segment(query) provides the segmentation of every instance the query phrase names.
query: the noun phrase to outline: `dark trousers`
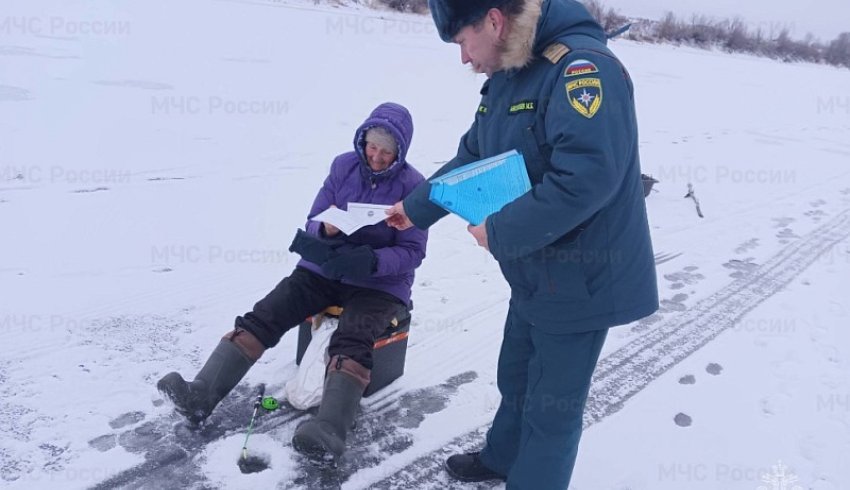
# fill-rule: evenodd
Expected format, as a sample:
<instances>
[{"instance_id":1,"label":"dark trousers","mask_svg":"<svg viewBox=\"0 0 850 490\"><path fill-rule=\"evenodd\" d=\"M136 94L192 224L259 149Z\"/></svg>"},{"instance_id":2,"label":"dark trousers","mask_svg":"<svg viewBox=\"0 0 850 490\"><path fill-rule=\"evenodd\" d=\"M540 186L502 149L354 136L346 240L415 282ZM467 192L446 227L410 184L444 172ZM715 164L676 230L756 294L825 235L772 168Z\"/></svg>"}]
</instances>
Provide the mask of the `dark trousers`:
<instances>
[{"instance_id":1,"label":"dark trousers","mask_svg":"<svg viewBox=\"0 0 850 490\"><path fill-rule=\"evenodd\" d=\"M338 355L349 357L368 369L372 369L372 353L375 340L389 327L392 320L404 306L403 302L391 294L376 290L348 285L327 278L303 268L297 267L290 276L285 278L264 298L255 304L253 310L236 319L236 326L253 334L267 348L274 347L285 333L311 316L320 313L330 306L341 306L343 310L338 326L331 338L328 351L331 357Z\"/></svg>"},{"instance_id":2,"label":"dark trousers","mask_svg":"<svg viewBox=\"0 0 850 490\"><path fill-rule=\"evenodd\" d=\"M575 462L582 429L582 416L590 385L591 378L607 334L607 329L582 333L557 335L545 333L520 317L512 305L509 310L498 365L497 382L502 400L487 435L485 446L481 453L482 462L489 468L507 476L507 489L567 490Z\"/></svg>"}]
</instances>

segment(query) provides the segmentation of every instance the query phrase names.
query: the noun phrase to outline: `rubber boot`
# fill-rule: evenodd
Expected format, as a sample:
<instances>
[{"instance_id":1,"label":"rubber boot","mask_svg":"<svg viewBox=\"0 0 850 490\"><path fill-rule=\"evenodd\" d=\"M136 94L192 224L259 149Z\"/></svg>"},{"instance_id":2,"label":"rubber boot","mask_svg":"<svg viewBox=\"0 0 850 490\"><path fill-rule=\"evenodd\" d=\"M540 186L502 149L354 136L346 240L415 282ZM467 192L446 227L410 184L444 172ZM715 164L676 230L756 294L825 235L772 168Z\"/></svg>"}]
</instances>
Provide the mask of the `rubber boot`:
<instances>
[{"instance_id":1,"label":"rubber boot","mask_svg":"<svg viewBox=\"0 0 850 490\"><path fill-rule=\"evenodd\" d=\"M466 482L477 482L491 480L506 480L506 477L488 468L480 461L480 452L474 452L465 454L458 454L450 456L445 463L445 467L448 474L455 479Z\"/></svg>"},{"instance_id":2,"label":"rubber boot","mask_svg":"<svg viewBox=\"0 0 850 490\"><path fill-rule=\"evenodd\" d=\"M329 361L321 403L317 414L314 418L299 425L292 439L293 446L296 450L314 460L325 461L338 460L344 452L347 433L353 425L362 394L369 383L370 371L352 359L342 356L336 356Z\"/></svg>"},{"instance_id":3,"label":"rubber boot","mask_svg":"<svg viewBox=\"0 0 850 490\"><path fill-rule=\"evenodd\" d=\"M186 382L178 372L171 372L158 381L157 388L174 403L176 411L185 417L190 423L197 425L207 419L217 405L239 382L264 351L262 344L248 331L236 330L224 336L203 367L192 382Z\"/></svg>"}]
</instances>

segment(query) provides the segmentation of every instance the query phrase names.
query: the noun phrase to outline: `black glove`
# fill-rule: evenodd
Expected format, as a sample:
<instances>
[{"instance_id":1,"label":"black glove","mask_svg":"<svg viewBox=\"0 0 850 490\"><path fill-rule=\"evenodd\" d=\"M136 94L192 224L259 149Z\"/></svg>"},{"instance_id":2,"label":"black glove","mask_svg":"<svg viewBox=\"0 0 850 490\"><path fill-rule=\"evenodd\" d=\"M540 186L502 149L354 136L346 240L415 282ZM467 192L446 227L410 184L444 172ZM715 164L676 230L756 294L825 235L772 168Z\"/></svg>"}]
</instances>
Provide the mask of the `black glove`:
<instances>
[{"instance_id":1,"label":"black glove","mask_svg":"<svg viewBox=\"0 0 850 490\"><path fill-rule=\"evenodd\" d=\"M330 278L338 280L342 278L351 279L364 279L370 276L376 271L377 265L377 257L371 247L364 245L348 250L338 250L335 256L328 259L322 266L322 272Z\"/></svg>"},{"instance_id":2,"label":"black glove","mask_svg":"<svg viewBox=\"0 0 850 490\"><path fill-rule=\"evenodd\" d=\"M289 251L297 253L306 260L316 264L321 265L336 254L334 250L334 243L319 238L299 229L297 231L293 241L289 248Z\"/></svg>"}]
</instances>

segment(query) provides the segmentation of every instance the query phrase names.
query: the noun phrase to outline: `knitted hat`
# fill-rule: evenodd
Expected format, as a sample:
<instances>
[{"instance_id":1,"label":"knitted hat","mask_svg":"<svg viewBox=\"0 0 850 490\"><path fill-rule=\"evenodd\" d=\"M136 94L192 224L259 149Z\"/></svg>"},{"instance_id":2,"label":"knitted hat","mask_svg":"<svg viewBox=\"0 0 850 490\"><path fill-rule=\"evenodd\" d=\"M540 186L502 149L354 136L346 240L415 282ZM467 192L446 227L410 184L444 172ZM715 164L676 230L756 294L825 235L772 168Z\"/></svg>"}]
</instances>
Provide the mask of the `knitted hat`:
<instances>
[{"instance_id":1,"label":"knitted hat","mask_svg":"<svg viewBox=\"0 0 850 490\"><path fill-rule=\"evenodd\" d=\"M395 154L398 154L398 145L395 139L392 135L386 128L379 126L375 126L366 131L365 140L368 143L372 143L378 146L391 151Z\"/></svg>"},{"instance_id":2,"label":"knitted hat","mask_svg":"<svg viewBox=\"0 0 850 490\"><path fill-rule=\"evenodd\" d=\"M428 0L429 8L441 39L445 42L451 42L460 30L481 20L491 8L498 8L507 4L510 0Z\"/></svg>"}]
</instances>

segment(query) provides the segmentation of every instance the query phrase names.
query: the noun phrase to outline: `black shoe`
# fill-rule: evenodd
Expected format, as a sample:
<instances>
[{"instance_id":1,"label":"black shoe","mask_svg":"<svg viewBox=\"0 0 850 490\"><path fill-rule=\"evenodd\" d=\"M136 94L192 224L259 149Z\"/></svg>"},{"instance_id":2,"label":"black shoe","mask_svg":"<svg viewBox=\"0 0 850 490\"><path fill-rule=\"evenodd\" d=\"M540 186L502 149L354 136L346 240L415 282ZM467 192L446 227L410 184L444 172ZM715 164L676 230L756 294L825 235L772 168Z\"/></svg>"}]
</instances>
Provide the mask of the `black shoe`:
<instances>
[{"instance_id":1,"label":"black shoe","mask_svg":"<svg viewBox=\"0 0 850 490\"><path fill-rule=\"evenodd\" d=\"M179 373L173 372L166 375L157 383L158 390L174 403L176 411L183 416L192 424L197 425L204 421L211 413L215 407L240 381L254 363L233 343L225 340L220 342L204 366L192 382L186 382Z\"/></svg>"},{"instance_id":2,"label":"black shoe","mask_svg":"<svg viewBox=\"0 0 850 490\"><path fill-rule=\"evenodd\" d=\"M481 461L479 456L479 452L453 455L446 460L445 466L446 470L450 476L458 480L466 482L477 482L491 480L506 480L506 477L486 467Z\"/></svg>"}]
</instances>

